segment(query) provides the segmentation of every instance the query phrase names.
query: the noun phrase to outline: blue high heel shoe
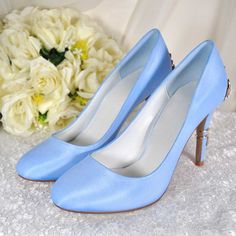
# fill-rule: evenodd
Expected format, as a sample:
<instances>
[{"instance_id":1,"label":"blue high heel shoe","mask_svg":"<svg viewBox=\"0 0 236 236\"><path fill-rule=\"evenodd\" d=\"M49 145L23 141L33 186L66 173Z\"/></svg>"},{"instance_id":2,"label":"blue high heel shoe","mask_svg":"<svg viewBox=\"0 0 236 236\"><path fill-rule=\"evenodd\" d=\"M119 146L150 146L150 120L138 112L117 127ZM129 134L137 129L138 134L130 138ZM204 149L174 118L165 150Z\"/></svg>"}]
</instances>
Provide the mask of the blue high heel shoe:
<instances>
[{"instance_id":1,"label":"blue high heel shoe","mask_svg":"<svg viewBox=\"0 0 236 236\"><path fill-rule=\"evenodd\" d=\"M176 69L172 71L156 90L126 129L116 138L106 146L89 155L82 161L73 167L57 180L52 189L51 197L54 203L61 208L72 211L91 213L118 212L127 211L142 208L155 202L164 194L168 186L182 151L189 138L197 127L198 141L196 156L197 165L202 165L204 159L206 142L210 116L225 98L227 88L227 78L223 65L213 41L205 41L193 50L179 65Z\"/></svg>"},{"instance_id":2,"label":"blue high heel shoe","mask_svg":"<svg viewBox=\"0 0 236 236\"><path fill-rule=\"evenodd\" d=\"M65 129L56 133L24 155L18 163L16 169L18 174L27 179L44 181L55 180L90 153L110 142L116 135L124 121L133 109L150 95L172 69L171 60L167 49L159 30L153 29L145 35L129 53L121 61L106 79L103 83L87 106L77 119Z\"/></svg>"}]
</instances>

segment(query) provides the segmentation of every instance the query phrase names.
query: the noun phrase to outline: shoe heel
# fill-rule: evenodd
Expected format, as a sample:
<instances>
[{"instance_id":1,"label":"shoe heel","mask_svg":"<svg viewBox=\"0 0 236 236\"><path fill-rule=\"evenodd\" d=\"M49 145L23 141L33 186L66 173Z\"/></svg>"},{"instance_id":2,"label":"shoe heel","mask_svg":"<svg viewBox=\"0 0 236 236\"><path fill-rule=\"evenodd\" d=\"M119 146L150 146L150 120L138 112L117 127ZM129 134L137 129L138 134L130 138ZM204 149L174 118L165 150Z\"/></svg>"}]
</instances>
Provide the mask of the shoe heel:
<instances>
[{"instance_id":1,"label":"shoe heel","mask_svg":"<svg viewBox=\"0 0 236 236\"><path fill-rule=\"evenodd\" d=\"M203 166L205 157L206 148L208 144L209 135L208 137L209 126L212 116L212 114L210 114L206 117L205 117L203 121L197 126L196 131L196 160L195 164L198 166Z\"/></svg>"}]
</instances>

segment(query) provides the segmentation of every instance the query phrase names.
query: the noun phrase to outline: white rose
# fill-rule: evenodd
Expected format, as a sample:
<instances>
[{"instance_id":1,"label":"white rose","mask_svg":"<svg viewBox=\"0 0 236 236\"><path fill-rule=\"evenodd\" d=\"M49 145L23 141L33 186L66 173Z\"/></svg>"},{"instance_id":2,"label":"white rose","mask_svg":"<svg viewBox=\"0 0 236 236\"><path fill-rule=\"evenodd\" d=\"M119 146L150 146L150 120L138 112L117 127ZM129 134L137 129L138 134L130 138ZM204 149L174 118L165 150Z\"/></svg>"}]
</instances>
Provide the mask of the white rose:
<instances>
[{"instance_id":1,"label":"white rose","mask_svg":"<svg viewBox=\"0 0 236 236\"><path fill-rule=\"evenodd\" d=\"M114 40L109 38L104 34L100 32L99 32L94 35L94 37L88 39L89 50L88 55L88 59L84 61L83 67L87 69L88 68L94 68L99 83L101 83L104 79L114 67L120 59L121 58L123 54L122 50L118 47L118 45Z\"/></svg>"},{"instance_id":2,"label":"white rose","mask_svg":"<svg viewBox=\"0 0 236 236\"><path fill-rule=\"evenodd\" d=\"M74 74L73 67L67 66L64 67L59 70L60 72L61 77L62 85L65 89L65 92L63 93L69 93L69 91L73 91L75 89L74 84L72 80Z\"/></svg>"},{"instance_id":3,"label":"white rose","mask_svg":"<svg viewBox=\"0 0 236 236\"><path fill-rule=\"evenodd\" d=\"M3 80L9 80L13 78L14 77L12 69L10 65L10 61L8 55L7 56L6 51L2 45L0 45L0 81Z\"/></svg>"},{"instance_id":4,"label":"white rose","mask_svg":"<svg viewBox=\"0 0 236 236\"><path fill-rule=\"evenodd\" d=\"M80 39L87 39L93 37L98 32L103 32L102 28L100 27L93 21L87 16L83 15L81 15L80 18L80 20L77 25L77 37Z\"/></svg>"},{"instance_id":5,"label":"white rose","mask_svg":"<svg viewBox=\"0 0 236 236\"><path fill-rule=\"evenodd\" d=\"M72 23L76 23L79 18L79 14L72 10L52 9L48 10L44 9L35 13L34 17L32 19L32 32L42 41L44 46L48 49L56 48L59 51L64 51L66 47L72 44L76 41L76 36L77 34L76 27L74 27Z\"/></svg>"},{"instance_id":6,"label":"white rose","mask_svg":"<svg viewBox=\"0 0 236 236\"><path fill-rule=\"evenodd\" d=\"M57 90L60 85L60 75L57 69L52 63L41 57L38 57L38 58L30 62L30 72L31 82L33 89L40 93L47 95Z\"/></svg>"},{"instance_id":7,"label":"white rose","mask_svg":"<svg viewBox=\"0 0 236 236\"><path fill-rule=\"evenodd\" d=\"M2 115L2 121L4 129L8 132L15 135L26 136L30 135L33 132L33 128L35 119L35 111L33 106L32 103L30 95L26 93L16 93L11 95L7 95L2 98L2 107L1 111Z\"/></svg>"},{"instance_id":8,"label":"white rose","mask_svg":"<svg viewBox=\"0 0 236 236\"><path fill-rule=\"evenodd\" d=\"M88 39L88 42L90 50L92 49L92 51L90 51L90 56L94 56L94 52L98 52L101 49L105 50L101 53L101 51L100 54L102 54L98 56L100 59L104 59L104 52L106 52L111 58L112 56L112 61L115 61L119 59L123 56L123 53L119 46L117 42L103 33L101 32L96 32L96 34L92 37ZM107 59L108 59L107 55L106 58ZM94 50L95 48L95 51ZM101 57L102 55L102 58Z\"/></svg>"},{"instance_id":9,"label":"white rose","mask_svg":"<svg viewBox=\"0 0 236 236\"><path fill-rule=\"evenodd\" d=\"M78 113L78 110L74 107L70 105L70 99L68 98L64 100L66 101L55 103L54 106L48 111L47 115L47 119L49 127L54 130L55 129L62 128L64 127L76 117Z\"/></svg>"},{"instance_id":10,"label":"white rose","mask_svg":"<svg viewBox=\"0 0 236 236\"><path fill-rule=\"evenodd\" d=\"M0 19L0 34L3 30L3 23Z\"/></svg>"},{"instance_id":11,"label":"white rose","mask_svg":"<svg viewBox=\"0 0 236 236\"><path fill-rule=\"evenodd\" d=\"M36 99L36 105L38 105L38 108L41 113L45 113L56 101L63 101L65 97L70 91L67 86L66 82L62 80L61 75L56 67L50 62L41 57L39 57L31 62L30 69L30 81L29 81L35 94L35 95L39 95L42 96L38 104Z\"/></svg>"},{"instance_id":12,"label":"white rose","mask_svg":"<svg viewBox=\"0 0 236 236\"><path fill-rule=\"evenodd\" d=\"M5 28L9 28L14 29L20 32L24 31L25 32L30 32L31 28L30 21L31 23L31 18L33 18L37 11L38 13L39 9L35 7L27 7L22 10L14 10L10 13L4 18Z\"/></svg>"},{"instance_id":13,"label":"white rose","mask_svg":"<svg viewBox=\"0 0 236 236\"><path fill-rule=\"evenodd\" d=\"M86 72L86 70L91 70L91 68L96 73L96 77L98 82L101 83L104 79L114 67L113 63L111 62L103 61L96 58L90 58L84 62L84 67Z\"/></svg>"},{"instance_id":14,"label":"white rose","mask_svg":"<svg viewBox=\"0 0 236 236\"><path fill-rule=\"evenodd\" d=\"M9 58L11 58L10 64L11 63L13 68L13 70L15 66L15 70L24 69L28 67L29 65L29 61L39 56L39 52L41 47L41 42L40 44L39 40L34 37L30 36L25 32L20 32L13 29L7 29L2 32L0 37L0 41Z\"/></svg>"},{"instance_id":15,"label":"white rose","mask_svg":"<svg viewBox=\"0 0 236 236\"><path fill-rule=\"evenodd\" d=\"M10 76L4 76L3 82L1 87L5 94L13 94L17 91L21 91L30 90L30 84L28 83L29 77L29 72L25 70L23 70L16 73L12 73L8 75ZM1 68L0 70L1 72Z\"/></svg>"},{"instance_id":16,"label":"white rose","mask_svg":"<svg viewBox=\"0 0 236 236\"><path fill-rule=\"evenodd\" d=\"M76 85L76 86L79 90L80 91L86 92L88 95L89 93L91 98L93 94L94 94L100 85L99 81L97 77L96 72L93 68L87 68L79 73L75 81Z\"/></svg>"},{"instance_id":17,"label":"white rose","mask_svg":"<svg viewBox=\"0 0 236 236\"><path fill-rule=\"evenodd\" d=\"M70 91L74 91L76 89L74 79L76 74L80 73L80 69L81 61L75 58L75 57L72 52L68 51L67 51L65 55L65 60L60 63L57 67L58 71L60 72L61 78L62 83L64 83L64 86L68 88Z\"/></svg>"}]
</instances>

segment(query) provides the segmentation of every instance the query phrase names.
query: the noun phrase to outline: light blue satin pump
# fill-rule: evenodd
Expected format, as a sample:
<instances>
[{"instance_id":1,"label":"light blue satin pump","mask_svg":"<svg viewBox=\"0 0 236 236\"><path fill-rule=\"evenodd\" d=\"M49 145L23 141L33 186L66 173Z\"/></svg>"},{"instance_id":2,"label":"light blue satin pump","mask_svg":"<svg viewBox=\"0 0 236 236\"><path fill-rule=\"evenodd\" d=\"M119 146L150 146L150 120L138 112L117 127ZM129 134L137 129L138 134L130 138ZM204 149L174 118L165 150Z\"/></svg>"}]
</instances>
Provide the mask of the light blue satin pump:
<instances>
[{"instance_id":1,"label":"light blue satin pump","mask_svg":"<svg viewBox=\"0 0 236 236\"><path fill-rule=\"evenodd\" d=\"M65 129L56 133L24 155L18 163L16 168L19 175L27 179L44 181L55 180L90 153L110 142L116 135L125 119L136 106L152 94L166 76L172 69L171 60L164 41L160 33L157 29L153 29L144 36L124 58L116 67L105 80L85 109L74 122Z\"/></svg>"},{"instance_id":2,"label":"light blue satin pump","mask_svg":"<svg viewBox=\"0 0 236 236\"><path fill-rule=\"evenodd\" d=\"M210 116L221 103L225 97L228 86L225 70L213 41L205 41L197 47L173 70L156 90L126 129L116 138L112 140L109 144L89 155L82 161L73 167L57 180L52 189L52 200L59 207L67 210L90 213L119 212L132 210L144 207L151 204L161 198L168 186L182 151L189 138L197 127L197 140L196 164L202 165L204 159L206 142Z\"/></svg>"}]
</instances>

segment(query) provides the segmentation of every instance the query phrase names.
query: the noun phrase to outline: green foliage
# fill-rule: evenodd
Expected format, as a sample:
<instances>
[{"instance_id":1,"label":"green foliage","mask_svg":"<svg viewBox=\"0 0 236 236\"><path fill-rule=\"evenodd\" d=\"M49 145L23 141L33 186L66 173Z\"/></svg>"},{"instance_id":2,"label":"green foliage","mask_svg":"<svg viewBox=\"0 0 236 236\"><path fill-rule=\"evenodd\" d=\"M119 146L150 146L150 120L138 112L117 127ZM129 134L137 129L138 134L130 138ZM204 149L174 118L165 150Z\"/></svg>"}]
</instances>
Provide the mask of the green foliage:
<instances>
[{"instance_id":1,"label":"green foliage","mask_svg":"<svg viewBox=\"0 0 236 236\"><path fill-rule=\"evenodd\" d=\"M77 92L73 92L75 93L70 92L68 95L72 100L75 100L78 95Z\"/></svg>"},{"instance_id":2,"label":"green foliage","mask_svg":"<svg viewBox=\"0 0 236 236\"><path fill-rule=\"evenodd\" d=\"M41 56L47 60L48 60L56 66L58 66L65 58L65 54L67 50L68 52L68 48L66 48L64 52L60 52L56 50L58 49L53 48L50 50L45 49L47 48L43 48L39 50L41 51L39 52Z\"/></svg>"},{"instance_id":3,"label":"green foliage","mask_svg":"<svg viewBox=\"0 0 236 236\"><path fill-rule=\"evenodd\" d=\"M38 122L41 124L45 124L46 123L47 115L48 111L43 114L40 112L39 111L38 118Z\"/></svg>"}]
</instances>

